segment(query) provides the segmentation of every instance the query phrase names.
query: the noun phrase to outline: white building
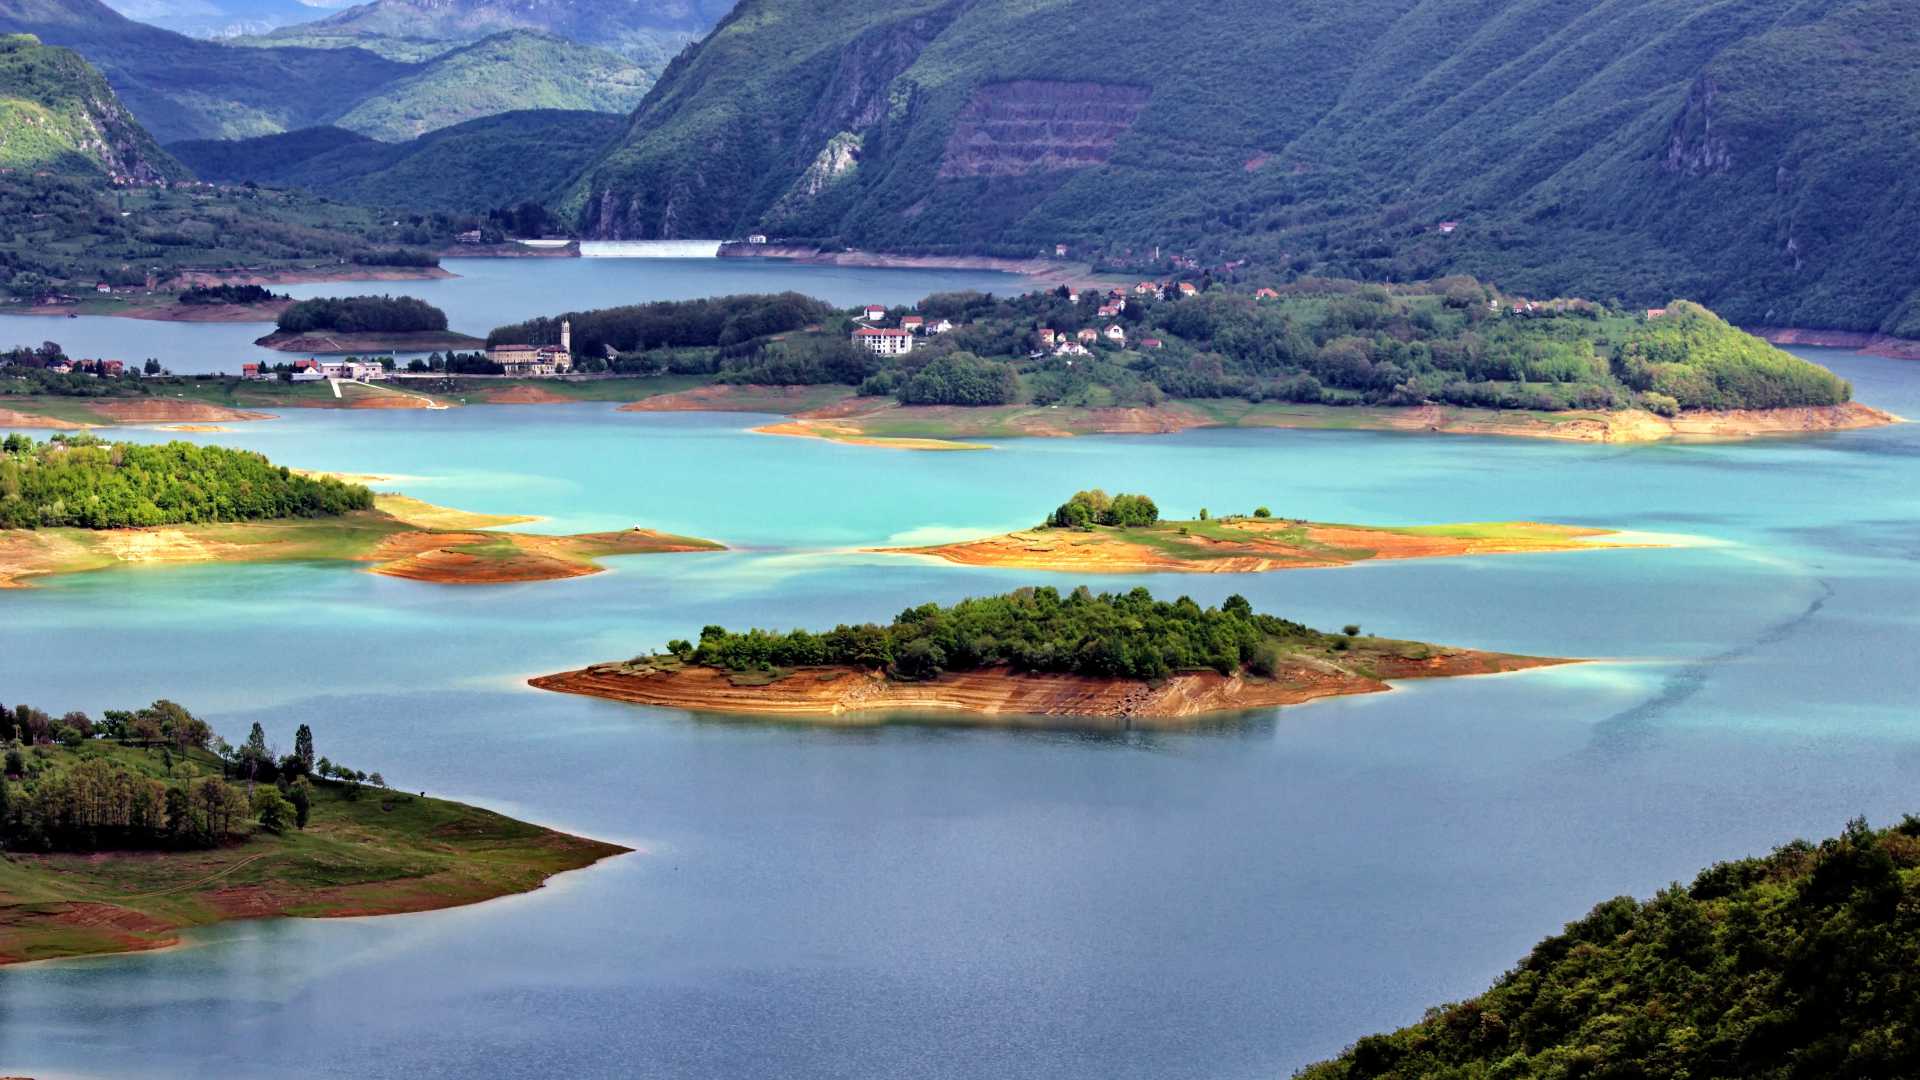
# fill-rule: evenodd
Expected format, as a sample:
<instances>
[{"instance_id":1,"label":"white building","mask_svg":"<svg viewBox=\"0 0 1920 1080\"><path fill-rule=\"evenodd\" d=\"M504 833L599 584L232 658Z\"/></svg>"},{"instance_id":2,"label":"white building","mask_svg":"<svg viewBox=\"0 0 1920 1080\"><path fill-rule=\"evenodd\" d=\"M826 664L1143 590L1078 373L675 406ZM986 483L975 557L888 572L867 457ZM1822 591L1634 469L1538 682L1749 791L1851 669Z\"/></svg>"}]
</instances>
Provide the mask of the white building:
<instances>
[{"instance_id":1,"label":"white building","mask_svg":"<svg viewBox=\"0 0 1920 1080\"><path fill-rule=\"evenodd\" d=\"M903 355L911 352L914 344L913 334L903 329L863 327L853 333L852 340L855 345L881 356Z\"/></svg>"},{"instance_id":2,"label":"white building","mask_svg":"<svg viewBox=\"0 0 1920 1080\"><path fill-rule=\"evenodd\" d=\"M561 375L571 371L572 364L570 321L562 320L559 345L536 346L523 343L504 344L488 348L487 355L490 361L501 366L505 375L521 377L535 377Z\"/></svg>"}]
</instances>

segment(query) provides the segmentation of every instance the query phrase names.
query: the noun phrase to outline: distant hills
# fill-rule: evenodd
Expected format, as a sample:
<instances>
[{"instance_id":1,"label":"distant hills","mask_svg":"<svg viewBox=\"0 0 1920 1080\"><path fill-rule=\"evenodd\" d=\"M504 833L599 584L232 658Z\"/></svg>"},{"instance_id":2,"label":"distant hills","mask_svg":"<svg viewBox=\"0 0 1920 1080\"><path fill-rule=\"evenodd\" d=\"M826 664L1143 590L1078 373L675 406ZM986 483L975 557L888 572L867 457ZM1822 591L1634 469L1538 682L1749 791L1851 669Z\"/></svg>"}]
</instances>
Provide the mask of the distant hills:
<instances>
[{"instance_id":1,"label":"distant hills","mask_svg":"<svg viewBox=\"0 0 1920 1080\"><path fill-rule=\"evenodd\" d=\"M359 204L454 212L472 212L551 198L625 127L625 117L598 112L541 110L503 113L447 127L403 143L385 143L340 128L323 127L239 141L207 140L172 144L171 151L200 178L213 181L301 187L317 194Z\"/></svg>"},{"instance_id":2,"label":"distant hills","mask_svg":"<svg viewBox=\"0 0 1920 1080\"><path fill-rule=\"evenodd\" d=\"M354 45L389 55L418 54L421 50L472 42L508 29L536 31L617 52L655 72L685 46L699 39L732 8L732 0L371 0L315 21L273 31L269 40L291 44Z\"/></svg>"},{"instance_id":3,"label":"distant hills","mask_svg":"<svg viewBox=\"0 0 1920 1080\"><path fill-rule=\"evenodd\" d=\"M0 169L145 182L185 178L188 174L128 113L99 74L70 50L45 46L29 35L0 36Z\"/></svg>"},{"instance_id":4,"label":"distant hills","mask_svg":"<svg viewBox=\"0 0 1920 1080\"><path fill-rule=\"evenodd\" d=\"M165 142L204 138L243 138L335 123L383 139L403 140L432 129L511 109L548 108L627 111L651 84L651 72L628 58L539 33L515 30L439 50L432 59L418 62L395 60L361 48L247 47L196 39L125 18L96 0L0 0L0 32L34 33L44 41L74 49L105 74L127 106L155 136Z\"/></svg>"},{"instance_id":5,"label":"distant hills","mask_svg":"<svg viewBox=\"0 0 1920 1080\"><path fill-rule=\"evenodd\" d=\"M311 21L324 16L340 4L309 5L298 0L110 0L109 6L126 17L195 37L227 38L245 34L261 34L283 25Z\"/></svg>"},{"instance_id":6,"label":"distant hills","mask_svg":"<svg viewBox=\"0 0 1920 1080\"><path fill-rule=\"evenodd\" d=\"M1755 4L1740 0L1509 0L1357 0L1337 5L1275 5L1266 0L1147 6L1116 0L1037 5L1019 0L744 0L712 35L666 70L624 138L571 187L561 207L592 237L730 237L752 231L900 250L966 250L1028 255L1059 245L1119 268L1169 267L1175 254L1215 268L1244 258L1271 270L1396 280L1472 271L1518 293L1598 295L1654 304L1674 295L1695 295L1738 321L1920 333L1920 267L1902 247L1920 223L1920 23L1911 0Z\"/></svg>"}]
</instances>

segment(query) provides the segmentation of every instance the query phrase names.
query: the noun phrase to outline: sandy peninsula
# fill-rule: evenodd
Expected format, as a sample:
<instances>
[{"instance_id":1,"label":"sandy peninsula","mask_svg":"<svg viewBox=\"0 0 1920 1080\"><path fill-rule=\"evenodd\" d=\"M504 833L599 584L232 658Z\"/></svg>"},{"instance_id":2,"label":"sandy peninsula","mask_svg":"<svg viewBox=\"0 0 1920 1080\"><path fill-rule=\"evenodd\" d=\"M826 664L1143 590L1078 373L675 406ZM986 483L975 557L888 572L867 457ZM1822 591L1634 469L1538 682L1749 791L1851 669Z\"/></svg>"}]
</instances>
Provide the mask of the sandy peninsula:
<instances>
[{"instance_id":1,"label":"sandy peninsula","mask_svg":"<svg viewBox=\"0 0 1920 1080\"><path fill-rule=\"evenodd\" d=\"M938 712L967 723L996 723L1020 717L1139 722L1177 722L1215 713L1289 706L1322 698L1387 691L1391 680L1455 677L1510 672L1576 662L1496 653L1423 647L1403 655L1370 655L1349 665L1296 658L1265 678L1243 672L1229 677L1210 670L1177 674L1155 682L1061 674L1022 674L1003 667L945 674L926 681L904 681L849 667L801 668L771 679L752 673L742 676L714 668L671 664L606 664L529 680L535 688L644 705L700 712L882 722L891 714Z\"/></svg>"},{"instance_id":2,"label":"sandy peninsula","mask_svg":"<svg viewBox=\"0 0 1920 1080\"><path fill-rule=\"evenodd\" d=\"M473 514L439 507L396 494L377 494L374 509L327 518L98 530L62 528L0 530L0 588L27 586L32 577L134 565L173 565L222 562L333 561L360 565L374 574L444 585L488 585L564 580L603 572L599 560L611 556L724 550L713 542L643 529L561 536L501 531L504 527L533 521L527 517Z\"/></svg>"},{"instance_id":3,"label":"sandy peninsula","mask_svg":"<svg viewBox=\"0 0 1920 1080\"><path fill-rule=\"evenodd\" d=\"M871 552L936 558L953 564L1081 573L1247 573L1349 566L1359 562L1661 546L1645 536L1592 528L1527 522L1480 523L1403 527L1327 524L1276 518L1232 517L1200 521L1165 521L1149 527L1038 528L970 541L922 547L867 549Z\"/></svg>"}]
</instances>

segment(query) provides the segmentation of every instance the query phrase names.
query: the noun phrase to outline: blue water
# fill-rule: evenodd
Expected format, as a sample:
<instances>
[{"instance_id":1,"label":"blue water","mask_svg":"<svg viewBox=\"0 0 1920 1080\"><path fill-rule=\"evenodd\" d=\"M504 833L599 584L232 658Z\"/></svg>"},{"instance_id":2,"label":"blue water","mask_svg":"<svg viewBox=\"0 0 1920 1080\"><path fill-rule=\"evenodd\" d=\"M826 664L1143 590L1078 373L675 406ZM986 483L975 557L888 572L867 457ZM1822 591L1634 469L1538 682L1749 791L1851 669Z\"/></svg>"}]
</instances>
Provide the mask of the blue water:
<instances>
[{"instance_id":1,"label":"blue water","mask_svg":"<svg viewBox=\"0 0 1920 1080\"><path fill-rule=\"evenodd\" d=\"M626 414L584 405L387 413L314 411L199 438L260 448L292 466L399 474L401 490L460 508L544 514L554 531L646 525L726 540L729 553L625 558L595 578L502 588L445 588L308 565L144 569L76 576L0 595L0 698L95 710L170 696L205 714L231 739L258 719L282 745L306 721L323 753L423 789L638 848L530 895L421 917L228 924L173 952L0 969L0 1071L61 1075L844 1077L1274 1077L1485 986L1540 937L1612 894L1645 895L1714 861L1920 808L1920 744L1911 661L1920 640L1920 427L1742 444L1617 447L1362 433L1259 431L1003 442L987 453L911 454L749 434L755 416ZM911 603L1081 578L952 567L852 550L1029 525L1068 492L1091 485L1152 492L1172 514L1270 505L1285 515L1362 522L1541 519L1686 535L1693 547L1387 564L1256 576L1154 576L1094 581L1216 602L1232 591L1304 621L1489 648L1607 659L1594 665L1438 683L1222 721L1188 732L978 730L916 725L845 731L687 715L529 691L524 676L639 652L711 622L787 626L887 618ZM1920 367L1844 354L1812 353L1853 380L1862 401L1920 416Z\"/></svg>"},{"instance_id":2,"label":"blue water","mask_svg":"<svg viewBox=\"0 0 1920 1080\"><path fill-rule=\"evenodd\" d=\"M992 271L897 269L816 266L775 259L611 258L582 259L530 258L522 259L447 259L443 264L456 278L421 281L326 282L273 287L296 298L370 294L415 295L445 310L452 330L483 337L493 328L537 316L651 301L794 290L840 305L910 304L933 292L966 289L1003 293L1027 289L1025 279ZM151 356L175 373L238 372L243 361L285 361L287 355L253 345L254 340L272 331L271 323L192 324L97 316L10 316L0 317L0 348L54 340L72 356L117 359L138 364Z\"/></svg>"}]
</instances>

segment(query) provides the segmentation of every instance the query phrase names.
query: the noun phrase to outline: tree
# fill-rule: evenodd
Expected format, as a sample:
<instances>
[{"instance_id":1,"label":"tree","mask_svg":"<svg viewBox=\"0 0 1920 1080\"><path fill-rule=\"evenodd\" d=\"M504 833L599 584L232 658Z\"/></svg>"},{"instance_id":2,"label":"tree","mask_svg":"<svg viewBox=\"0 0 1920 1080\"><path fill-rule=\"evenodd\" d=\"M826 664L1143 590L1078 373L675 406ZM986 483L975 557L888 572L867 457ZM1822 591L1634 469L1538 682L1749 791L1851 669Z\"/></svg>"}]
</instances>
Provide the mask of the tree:
<instances>
[{"instance_id":1,"label":"tree","mask_svg":"<svg viewBox=\"0 0 1920 1080\"><path fill-rule=\"evenodd\" d=\"M295 809L295 822L298 829L304 830L309 822L311 807L311 788L303 776L288 786L286 793L287 799Z\"/></svg>"},{"instance_id":2,"label":"tree","mask_svg":"<svg viewBox=\"0 0 1920 1080\"><path fill-rule=\"evenodd\" d=\"M263 785L255 789L250 801L250 807L252 814L262 827L276 834L282 833L299 816L296 806L285 797L277 787Z\"/></svg>"},{"instance_id":3,"label":"tree","mask_svg":"<svg viewBox=\"0 0 1920 1080\"><path fill-rule=\"evenodd\" d=\"M301 760L306 770L311 771L315 761L313 739L312 732L308 724L301 723L296 730L295 739L294 755Z\"/></svg>"},{"instance_id":4,"label":"tree","mask_svg":"<svg viewBox=\"0 0 1920 1080\"><path fill-rule=\"evenodd\" d=\"M1259 506L1253 512L1253 517L1263 519L1271 518L1272 514L1271 509L1265 506Z\"/></svg>"}]
</instances>

